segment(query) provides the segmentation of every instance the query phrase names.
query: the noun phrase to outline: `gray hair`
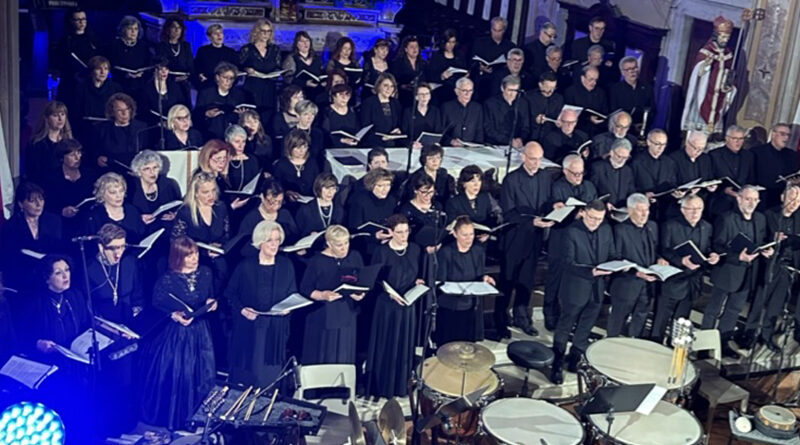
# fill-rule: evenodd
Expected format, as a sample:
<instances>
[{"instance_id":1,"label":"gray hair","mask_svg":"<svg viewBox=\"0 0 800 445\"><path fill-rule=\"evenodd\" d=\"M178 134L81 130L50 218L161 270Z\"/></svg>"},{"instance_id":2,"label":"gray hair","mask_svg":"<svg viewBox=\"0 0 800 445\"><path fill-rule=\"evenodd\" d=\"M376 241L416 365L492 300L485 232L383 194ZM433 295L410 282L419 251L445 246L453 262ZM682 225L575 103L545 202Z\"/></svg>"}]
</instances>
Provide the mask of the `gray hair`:
<instances>
[{"instance_id":1,"label":"gray hair","mask_svg":"<svg viewBox=\"0 0 800 445\"><path fill-rule=\"evenodd\" d=\"M587 56L589 54L596 53L600 53L601 55L605 55L605 50L602 45L598 44L593 44L595 45L590 46L587 52Z\"/></svg>"},{"instance_id":2,"label":"gray hair","mask_svg":"<svg viewBox=\"0 0 800 445\"><path fill-rule=\"evenodd\" d=\"M149 164L154 163L158 166L159 170L163 170L163 160L159 154L154 151L150 150L143 150L135 155L131 163L131 168L134 174L138 176L140 171L144 167Z\"/></svg>"},{"instance_id":3,"label":"gray hair","mask_svg":"<svg viewBox=\"0 0 800 445\"><path fill-rule=\"evenodd\" d=\"M319 110L317 105L313 102L309 100L303 100L296 103L294 111L299 116L303 114L310 113L317 114Z\"/></svg>"},{"instance_id":4,"label":"gray hair","mask_svg":"<svg viewBox=\"0 0 800 445\"><path fill-rule=\"evenodd\" d=\"M634 208L637 204L645 204L650 205L650 202L646 195L639 193L633 193L627 197L626 203L626 207L630 209L630 208Z\"/></svg>"},{"instance_id":5,"label":"gray hair","mask_svg":"<svg viewBox=\"0 0 800 445\"><path fill-rule=\"evenodd\" d=\"M702 131L694 130L690 130L687 136L687 141L692 141L693 143L701 139L703 144L708 144L708 134ZM728 130L730 132L730 126Z\"/></svg>"},{"instance_id":6,"label":"gray hair","mask_svg":"<svg viewBox=\"0 0 800 445\"><path fill-rule=\"evenodd\" d=\"M620 138L615 140L612 142L610 150L613 151L617 149L617 148L621 148L627 150L628 152L632 151L633 148L631 142L626 138Z\"/></svg>"},{"instance_id":7,"label":"gray hair","mask_svg":"<svg viewBox=\"0 0 800 445\"><path fill-rule=\"evenodd\" d=\"M585 77L589 71L594 71L599 74L599 70L597 67L590 65L586 64L588 65L583 66L581 70L581 75Z\"/></svg>"},{"instance_id":8,"label":"gray hair","mask_svg":"<svg viewBox=\"0 0 800 445\"><path fill-rule=\"evenodd\" d=\"M680 202L680 207L683 208L687 206L688 206L689 202L693 201L698 200L705 205L705 203L703 199L700 195L694 194L690 194L681 199Z\"/></svg>"},{"instance_id":9,"label":"gray hair","mask_svg":"<svg viewBox=\"0 0 800 445\"><path fill-rule=\"evenodd\" d=\"M562 53L563 56L563 52L562 48L556 45L550 45L546 50L546 56L550 56L552 53L557 52Z\"/></svg>"},{"instance_id":10,"label":"gray hair","mask_svg":"<svg viewBox=\"0 0 800 445\"><path fill-rule=\"evenodd\" d=\"M743 195L745 191L754 191L757 195L761 194L759 193L760 187L755 185L749 184L744 184L739 191L739 195L741 196Z\"/></svg>"},{"instance_id":11,"label":"gray hair","mask_svg":"<svg viewBox=\"0 0 800 445\"><path fill-rule=\"evenodd\" d=\"M521 56L524 62L525 55L523 50L519 48L513 48L507 52L506 58L509 59L513 56Z\"/></svg>"},{"instance_id":12,"label":"gray hair","mask_svg":"<svg viewBox=\"0 0 800 445\"><path fill-rule=\"evenodd\" d=\"M618 66L620 71L622 71L625 64L632 63L636 63L636 64L638 68L638 60L636 57L632 56L625 56L619 61Z\"/></svg>"},{"instance_id":13,"label":"gray hair","mask_svg":"<svg viewBox=\"0 0 800 445\"><path fill-rule=\"evenodd\" d=\"M135 17L130 15L125 15L121 20L118 26L117 30L118 36L122 37L125 30L129 27L133 25L137 25L139 29L137 40L141 40L144 34L142 26L139 20Z\"/></svg>"},{"instance_id":14,"label":"gray hair","mask_svg":"<svg viewBox=\"0 0 800 445\"><path fill-rule=\"evenodd\" d=\"M563 169L567 169L574 163L579 161L583 164L583 158L579 155L573 153L566 156L565 157L562 161L562 167Z\"/></svg>"},{"instance_id":15,"label":"gray hair","mask_svg":"<svg viewBox=\"0 0 800 445\"><path fill-rule=\"evenodd\" d=\"M660 134L662 134L668 137L668 135L666 131L662 129L658 128L655 128L650 130L647 134L647 139L649 139L653 136Z\"/></svg>"},{"instance_id":16,"label":"gray hair","mask_svg":"<svg viewBox=\"0 0 800 445\"><path fill-rule=\"evenodd\" d=\"M502 89L504 89L509 85L511 84L516 85L521 85L521 79L517 76L510 74L509 74L502 79L502 86L501 84Z\"/></svg>"},{"instance_id":17,"label":"gray hair","mask_svg":"<svg viewBox=\"0 0 800 445\"><path fill-rule=\"evenodd\" d=\"M231 142L234 137L239 136L243 137L243 138L247 139L247 133L244 128L238 125L234 124L228 127L225 131L224 136L226 142Z\"/></svg>"},{"instance_id":18,"label":"gray hair","mask_svg":"<svg viewBox=\"0 0 800 445\"><path fill-rule=\"evenodd\" d=\"M455 84L455 87L460 89L464 87L466 84L468 82L474 86L474 84L472 80L465 76L458 79Z\"/></svg>"},{"instance_id":19,"label":"gray hair","mask_svg":"<svg viewBox=\"0 0 800 445\"><path fill-rule=\"evenodd\" d=\"M731 125L726 129L725 136L730 136L735 132L739 132L745 134L746 134L746 130L742 127L734 124L735 125Z\"/></svg>"},{"instance_id":20,"label":"gray hair","mask_svg":"<svg viewBox=\"0 0 800 445\"><path fill-rule=\"evenodd\" d=\"M618 123L618 119L623 116L627 116L632 123L632 119L630 114L624 111L620 110L610 115L608 121L608 131L613 133L615 128L613 127Z\"/></svg>"},{"instance_id":21,"label":"gray hair","mask_svg":"<svg viewBox=\"0 0 800 445\"><path fill-rule=\"evenodd\" d=\"M505 18L498 16L493 18L492 18L490 22L490 27L494 25L496 23L501 23L505 29L509 28L508 27L508 22Z\"/></svg>"},{"instance_id":22,"label":"gray hair","mask_svg":"<svg viewBox=\"0 0 800 445\"><path fill-rule=\"evenodd\" d=\"M777 129L782 127L784 128L791 129L791 125L785 122L779 122L774 124L773 124L769 131L773 132L777 130Z\"/></svg>"},{"instance_id":23,"label":"gray hair","mask_svg":"<svg viewBox=\"0 0 800 445\"><path fill-rule=\"evenodd\" d=\"M274 231L278 231L280 236L279 244L283 244L285 237L285 233L281 225L274 221L261 221L254 227L252 235L252 245L256 248L260 248L261 244L268 241Z\"/></svg>"},{"instance_id":24,"label":"gray hair","mask_svg":"<svg viewBox=\"0 0 800 445\"><path fill-rule=\"evenodd\" d=\"M556 28L555 24L549 21L548 21L544 23L541 28L540 31L551 29L555 30Z\"/></svg>"}]
</instances>

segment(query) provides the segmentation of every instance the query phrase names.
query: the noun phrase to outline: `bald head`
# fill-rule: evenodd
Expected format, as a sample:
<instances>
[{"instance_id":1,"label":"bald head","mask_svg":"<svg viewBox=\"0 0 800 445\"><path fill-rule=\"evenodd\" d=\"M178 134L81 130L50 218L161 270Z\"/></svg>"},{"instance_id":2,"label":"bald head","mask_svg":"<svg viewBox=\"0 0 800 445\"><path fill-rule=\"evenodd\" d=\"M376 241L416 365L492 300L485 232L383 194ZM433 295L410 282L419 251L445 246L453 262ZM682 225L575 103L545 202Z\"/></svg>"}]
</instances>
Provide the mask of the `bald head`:
<instances>
[{"instance_id":1,"label":"bald head","mask_svg":"<svg viewBox=\"0 0 800 445\"><path fill-rule=\"evenodd\" d=\"M532 140L525 145L522 151L522 159L524 168L530 173L534 173L538 170L544 155L543 149L539 143Z\"/></svg>"}]
</instances>

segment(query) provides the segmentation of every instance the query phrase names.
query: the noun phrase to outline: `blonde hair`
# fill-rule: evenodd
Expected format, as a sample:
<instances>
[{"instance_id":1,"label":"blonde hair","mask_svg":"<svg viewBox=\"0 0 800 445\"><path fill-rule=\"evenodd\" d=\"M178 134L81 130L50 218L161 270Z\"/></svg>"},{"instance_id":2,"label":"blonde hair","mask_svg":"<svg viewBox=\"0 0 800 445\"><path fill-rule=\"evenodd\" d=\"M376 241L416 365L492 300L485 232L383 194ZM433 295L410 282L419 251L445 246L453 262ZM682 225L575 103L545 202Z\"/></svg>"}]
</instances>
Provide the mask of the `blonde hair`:
<instances>
[{"instance_id":1,"label":"blonde hair","mask_svg":"<svg viewBox=\"0 0 800 445\"><path fill-rule=\"evenodd\" d=\"M326 229L325 234L325 240L329 243L342 242L349 239L350 235L348 229L341 225L331 225Z\"/></svg>"},{"instance_id":2,"label":"blonde hair","mask_svg":"<svg viewBox=\"0 0 800 445\"><path fill-rule=\"evenodd\" d=\"M285 234L281 225L275 221L261 221L254 228L251 239L253 247L260 248L261 244L268 241L274 231L279 231L279 244L283 243L285 238Z\"/></svg>"},{"instance_id":3,"label":"blonde hair","mask_svg":"<svg viewBox=\"0 0 800 445\"><path fill-rule=\"evenodd\" d=\"M255 23L251 29L249 37L249 43L254 43L256 40L258 35L259 29L262 26L267 25L273 30L268 41L268 44L274 43L275 28L272 22L266 19L259 19Z\"/></svg>"},{"instance_id":4,"label":"blonde hair","mask_svg":"<svg viewBox=\"0 0 800 445\"><path fill-rule=\"evenodd\" d=\"M194 226L199 226L199 218L198 220L199 206L197 197L201 185L208 183L213 184L215 192L215 200L218 199L219 192L215 177L212 174L202 171L196 173L193 177L188 190L184 198L184 203L189 209L192 222Z\"/></svg>"},{"instance_id":5,"label":"blonde hair","mask_svg":"<svg viewBox=\"0 0 800 445\"><path fill-rule=\"evenodd\" d=\"M175 104L177 105L172 106L168 112L167 119L167 126L170 131L174 130L175 125L175 121L179 113L184 112L188 114L189 124L190 122L190 127L192 126L191 113L189 109L184 105L180 104Z\"/></svg>"},{"instance_id":6,"label":"blonde hair","mask_svg":"<svg viewBox=\"0 0 800 445\"><path fill-rule=\"evenodd\" d=\"M94 187L94 197L96 198L96 202L101 204L104 203L103 196L109 187L113 185L119 185L125 194L127 191L127 184L125 180L121 175L112 172L108 172L99 177L95 182Z\"/></svg>"}]
</instances>

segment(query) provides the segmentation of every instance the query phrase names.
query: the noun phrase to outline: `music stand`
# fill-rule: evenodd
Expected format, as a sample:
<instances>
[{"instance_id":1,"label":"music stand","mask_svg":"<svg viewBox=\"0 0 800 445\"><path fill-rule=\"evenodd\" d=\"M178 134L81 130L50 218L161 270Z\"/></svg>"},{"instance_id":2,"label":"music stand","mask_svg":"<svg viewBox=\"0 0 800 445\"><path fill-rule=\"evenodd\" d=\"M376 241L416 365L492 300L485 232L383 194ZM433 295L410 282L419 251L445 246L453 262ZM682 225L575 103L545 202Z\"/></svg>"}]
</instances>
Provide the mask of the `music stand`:
<instances>
[{"instance_id":1,"label":"music stand","mask_svg":"<svg viewBox=\"0 0 800 445\"><path fill-rule=\"evenodd\" d=\"M611 430L614 419L614 414L626 412L637 412L644 415L649 415L666 392L665 388L658 387L654 384L639 384L635 385L629 385L602 387L598 388L587 401L581 409L581 415L585 417L595 414L606 414L606 419L608 423L606 433L608 437L612 439Z\"/></svg>"}]
</instances>

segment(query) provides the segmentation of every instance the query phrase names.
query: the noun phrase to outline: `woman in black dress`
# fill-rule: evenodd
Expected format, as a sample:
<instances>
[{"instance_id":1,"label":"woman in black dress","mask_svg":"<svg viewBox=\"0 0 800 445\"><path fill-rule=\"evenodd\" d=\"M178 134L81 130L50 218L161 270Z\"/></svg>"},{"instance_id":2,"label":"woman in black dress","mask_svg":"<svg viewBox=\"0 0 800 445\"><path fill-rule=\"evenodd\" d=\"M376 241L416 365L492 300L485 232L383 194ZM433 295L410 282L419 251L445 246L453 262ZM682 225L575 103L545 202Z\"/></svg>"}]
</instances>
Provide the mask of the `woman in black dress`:
<instances>
[{"instance_id":1,"label":"woman in black dress","mask_svg":"<svg viewBox=\"0 0 800 445\"><path fill-rule=\"evenodd\" d=\"M325 74L321 57L314 51L310 35L305 31L298 31L295 36L292 48L292 53L285 58L282 65L282 69L287 71L284 75L284 81L298 86L302 88L306 97L312 98L319 94L322 89L323 82L315 80L311 75L319 77Z\"/></svg>"},{"instance_id":2,"label":"woman in black dress","mask_svg":"<svg viewBox=\"0 0 800 445\"><path fill-rule=\"evenodd\" d=\"M276 110L276 78L265 79L260 76L269 74L280 69L281 65L279 48L274 41L274 25L266 19L259 19L251 29L249 43L241 48L239 52L239 65L241 69L248 73L244 85L244 89L249 92L262 115L270 115Z\"/></svg>"},{"instance_id":3,"label":"woman in black dress","mask_svg":"<svg viewBox=\"0 0 800 445\"><path fill-rule=\"evenodd\" d=\"M315 104L324 109L332 102L332 89L338 85L348 85L348 77L346 71L339 69L333 69L328 73L328 77L325 86L324 90L319 93L315 96L311 96ZM353 106L356 104L351 100L348 105Z\"/></svg>"},{"instance_id":4,"label":"woman in black dress","mask_svg":"<svg viewBox=\"0 0 800 445\"><path fill-rule=\"evenodd\" d=\"M230 226L228 210L226 205L218 199L219 192L215 177L205 172L198 172L193 177L184 199L184 204L178 211L171 234L172 239L182 236L187 236L194 240L216 247L221 248L230 237ZM214 276L214 294L217 295L222 288L228 275L228 266L225 256L211 250L204 248L200 256L202 264L210 266Z\"/></svg>"},{"instance_id":5,"label":"woman in black dress","mask_svg":"<svg viewBox=\"0 0 800 445\"><path fill-rule=\"evenodd\" d=\"M61 163L60 169L49 176L43 185L47 199L45 203L45 209L62 217L63 227L65 238L76 234L80 224L80 218L77 217L81 209L87 210L91 207L86 203L78 207L84 200L93 196L93 187L95 179L95 172L88 166L82 163L83 149L81 144L75 139L63 139L56 147L58 157Z\"/></svg>"},{"instance_id":6,"label":"woman in black dress","mask_svg":"<svg viewBox=\"0 0 800 445\"><path fill-rule=\"evenodd\" d=\"M156 55L161 57L166 58L172 80L174 80L182 92L183 98L190 98L190 80L194 73L194 66L193 51L190 43L185 40L186 24L179 18L173 16L166 19L161 31L160 40L155 49Z\"/></svg>"},{"instance_id":7,"label":"woman in black dress","mask_svg":"<svg viewBox=\"0 0 800 445\"><path fill-rule=\"evenodd\" d=\"M15 289L30 287L30 281L28 275L31 270L35 270L38 260L21 252L23 248L41 254L62 252L64 247L62 243L62 221L58 215L45 211L45 193L41 187L31 182L23 182L17 188L15 196L16 210L9 220L0 227L0 243L3 253L0 257L0 263L7 286Z\"/></svg>"},{"instance_id":8,"label":"woman in black dress","mask_svg":"<svg viewBox=\"0 0 800 445\"><path fill-rule=\"evenodd\" d=\"M494 286L495 282L493 278L487 275L485 271L485 250L483 245L474 243L475 234L473 224L466 215L456 219L453 232L456 242L445 245L438 253L438 280L444 282L466 282L483 281ZM442 293L439 296L439 308L436 331L436 341L439 346L454 341L480 341L484 339L483 308L482 296L454 295Z\"/></svg>"},{"instance_id":9,"label":"woman in black dress","mask_svg":"<svg viewBox=\"0 0 800 445\"><path fill-rule=\"evenodd\" d=\"M282 146L285 136L296 126L299 119L295 110L296 105L305 98L302 88L296 85L287 85L281 90L280 97L280 112L272 116L271 127L273 140L275 147ZM262 114L262 122L266 115Z\"/></svg>"},{"instance_id":10,"label":"woman in black dress","mask_svg":"<svg viewBox=\"0 0 800 445\"><path fill-rule=\"evenodd\" d=\"M284 191L279 182L273 178L266 178L260 186L260 205L256 208L252 209L243 219L239 229L239 234L245 233L248 237L261 221L277 222L283 230L285 243L290 244L295 242L298 236L298 229L293 216L286 208L283 208L284 196ZM253 256L258 253L258 248L253 248L251 245L245 244L240 251L243 256Z\"/></svg>"},{"instance_id":11,"label":"woman in black dress","mask_svg":"<svg viewBox=\"0 0 800 445\"><path fill-rule=\"evenodd\" d=\"M287 345L290 327L288 313L276 315L263 315L273 306L296 292L295 274L292 262L286 257L277 253L284 240L284 233L280 225L273 221L261 221L252 232L252 246L258 248L258 254L244 259L235 269L225 291L225 296L230 300L233 316L233 327L230 350L231 382L260 387L265 387L277 378L287 358Z\"/></svg>"},{"instance_id":12,"label":"woman in black dress","mask_svg":"<svg viewBox=\"0 0 800 445\"><path fill-rule=\"evenodd\" d=\"M141 106L139 107L142 118L148 125L154 125L167 120L167 114L172 107L177 104L190 105L189 96L184 96L184 92L170 76L170 72L165 58L159 58L152 72L152 76L143 85ZM160 148L160 132L158 128L150 132L149 145Z\"/></svg>"},{"instance_id":13,"label":"woman in black dress","mask_svg":"<svg viewBox=\"0 0 800 445\"><path fill-rule=\"evenodd\" d=\"M224 141L216 139L212 139L204 144L198 155L198 170L209 174L214 177L217 187L217 199L229 205L229 210L235 211L245 206L251 197L242 197L238 195L224 192L227 190L234 190L229 174L230 166L230 161L233 151L232 145Z\"/></svg>"},{"instance_id":14,"label":"woman in black dress","mask_svg":"<svg viewBox=\"0 0 800 445\"><path fill-rule=\"evenodd\" d=\"M94 133L94 155L91 163L101 168L125 174L131 161L137 152L146 145L148 134L146 124L136 119L137 105L133 98L124 93L118 93L111 96L106 105L106 116L108 120L98 123Z\"/></svg>"},{"instance_id":15,"label":"woman in black dress","mask_svg":"<svg viewBox=\"0 0 800 445\"><path fill-rule=\"evenodd\" d=\"M128 241L135 244L146 235L146 227L140 211L130 203L125 202L127 191L127 184L123 177L116 173L108 172L96 180L94 188L95 204L89 211L81 233L85 235L95 235L102 226L107 223L114 223L126 230Z\"/></svg>"},{"instance_id":16,"label":"woman in black dress","mask_svg":"<svg viewBox=\"0 0 800 445\"><path fill-rule=\"evenodd\" d=\"M352 232L359 232L358 227L368 222L385 225L389 217L394 214L397 206L397 198L390 194L394 175L389 171L382 168L376 168L369 171L364 178L365 191L349 200L350 206L347 217L347 225ZM374 233L374 237L370 237L369 241L361 242L362 238L358 238L357 246L369 259L379 244L391 238L391 234L381 230Z\"/></svg>"},{"instance_id":17,"label":"woman in black dress","mask_svg":"<svg viewBox=\"0 0 800 445\"><path fill-rule=\"evenodd\" d=\"M303 196L313 196L313 187L314 181L319 173L317 163L310 159L309 145L311 141L307 132L295 128L289 132L284 142L284 156L277 161L274 167L273 176L280 181L290 202L295 203Z\"/></svg>"},{"instance_id":18,"label":"woman in black dress","mask_svg":"<svg viewBox=\"0 0 800 445\"><path fill-rule=\"evenodd\" d=\"M413 185L415 180L418 176L425 175L429 176L434 182L435 194L433 198L442 207L453 194L454 188L454 180L447 170L441 167L444 150L438 145L432 145L422 149L419 160L421 167L410 176L408 181L409 187L407 191L408 195L413 195Z\"/></svg>"},{"instance_id":19,"label":"woman in black dress","mask_svg":"<svg viewBox=\"0 0 800 445\"><path fill-rule=\"evenodd\" d=\"M325 134L329 135L329 141L325 147L337 147L358 146L360 142L355 139L338 134L330 134L335 131L343 131L354 136L361 129L358 117L353 109L348 105L352 95L352 89L347 85L337 85L331 89L331 105L325 110L322 125Z\"/></svg>"},{"instance_id":20,"label":"woman in black dress","mask_svg":"<svg viewBox=\"0 0 800 445\"><path fill-rule=\"evenodd\" d=\"M240 125L230 125L226 131L225 136L225 140L233 148L231 157L228 163L228 180L231 186L231 190L240 191L251 181L259 175L261 170L258 160L246 153L247 132Z\"/></svg>"},{"instance_id":21,"label":"woman in black dress","mask_svg":"<svg viewBox=\"0 0 800 445\"><path fill-rule=\"evenodd\" d=\"M91 133L96 123L106 119L105 111L108 100L112 95L123 92L121 86L115 81L109 78L111 66L108 59L99 55L91 58L88 62L89 77L78 84L73 94L76 99L72 108L76 129L79 139L86 141L91 141Z\"/></svg>"},{"instance_id":22,"label":"woman in black dress","mask_svg":"<svg viewBox=\"0 0 800 445\"><path fill-rule=\"evenodd\" d=\"M317 302L311 306L305 321L301 362L305 365L341 363L346 364L356 364L356 322L359 303L364 297L365 293L341 293L333 291L344 283L352 283L357 280L360 268L364 266L361 256L356 252L350 250L350 234L344 226L332 225L325 230L326 248L312 258L309 262L300 286L300 293Z\"/></svg>"},{"instance_id":23,"label":"woman in black dress","mask_svg":"<svg viewBox=\"0 0 800 445\"><path fill-rule=\"evenodd\" d=\"M406 108L411 107L413 102L413 96L414 90L413 86L415 79L417 83L426 81L425 73L427 69L427 65L421 54L419 41L416 36L407 36L403 40L396 56L391 65L390 70L395 77L398 85L400 103Z\"/></svg>"},{"instance_id":24,"label":"woman in black dress","mask_svg":"<svg viewBox=\"0 0 800 445\"><path fill-rule=\"evenodd\" d=\"M310 141L309 148L311 160L317 163L317 165L321 170L325 163L325 157L324 146L325 138L323 132L317 127L313 125L318 113L319 109L316 104L308 100L302 100L295 105L295 112L298 117L298 121L295 128L303 131L308 134Z\"/></svg>"},{"instance_id":25,"label":"woman in black dress","mask_svg":"<svg viewBox=\"0 0 800 445\"><path fill-rule=\"evenodd\" d=\"M378 39L375 43L370 51L364 53L363 60L363 66L361 96L362 102L368 97L372 96L378 81L378 77L389 69L389 65L387 61L391 45L389 41L385 39Z\"/></svg>"},{"instance_id":26,"label":"woman in black dress","mask_svg":"<svg viewBox=\"0 0 800 445\"><path fill-rule=\"evenodd\" d=\"M429 82L441 83L441 87L436 89L433 94L434 99L436 104L441 105L448 101L455 99L455 82L460 78L469 74L465 71L469 68L463 57L457 52L458 38L457 32L453 28L448 28L443 32L439 46L439 51L432 54L428 63L428 72L425 76ZM459 69L458 73L452 72Z\"/></svg>"},{"instance_id":27,"label":"woman in black dress","mask_svg":"<svg viewBox=\"0 0 800 445\"><path fill-rule=\"evenodd\" d=\"M255 156L259 163L260 169L265 172L271 172L273 164L277 158L278 154L273 147L271 138L267 134L265 129L261 121L261 117L256 110L247 109L240 114L238 123L247 133L245 152L250 155Z\"/></svg>"},{"instance_id":28,"label":"woman in black dress","mask_svg":"<svg viewBox=\"0 0 800 445\"><path fill-rule=\"evenodd\" d=\"M468 165L461 170L458 180L458 187L459 193L447 200L445 208L449 219L448 224L460 216L468 216L470 220L476 223L492 227L496 224L496 217L492 210L492 205L488 192L482 190L482 183L483 173L479 167L475 165ZM489 238L488 234L477 235L479 241L484 242Z\"/></svg>"},{"instance_id":29,"label":"woman in black dress","mask_svg":"<svg viewBox=\"0 0 800 445\"><path fill-rule=\"evenodd\" d=\"M236 123L240 114L247 108L245 104L251 103L252 98L248 97L249 93L240 87L235 86L238 71L235 65L222 61L214 70L214 76L211 85L198 92L194 114L194 121L198 123L198 127L203 132L206 139L216 138L220 139L224 137L224 132L228 125Z\"/></svg>"},{"instance_id":30,"label":"woman in black dress","mask_svg":"<svg viewBox=\"0 0 800 445\"><path fill-rule=\"evenodd\" d=\"M59 164L56 154L56 146L62 139L73 139L72 130L68 118L68 110L64 103L57 101L52 101L46 105L36 125L33 138L23 154L23 171L26 179L41 184L52 174L57 171Z\"/></svg>"},{"instance_id":31,"label":"woman in black dress","mask_svg":"<svg viewBox=\"0 0 800 445\"><path fill-rule=\"evenodd\" d=\"M401 134L401 126L402 108L397 98L397 84L392 73L383 73L378 78L374 91L375 95L365 99L361 106L360 115L361 126L374 125L365 140L367 146L391 147L396 145L396 141L376 133L381 133L385 135L392 134Z\"/></svg>"},{"instance_id":32,"label":"woman in black dress","mask_svg":"<svg viewBox=\"0 0 800 445\"><path fill-rule=\"evenodd\" d=\"M385 291L377 292L374 314L372 319L366 368L367 382L367 393L372 396L390 398L407 394L407 387L413 365L415 325L415 311L413 306L409 306L402 300L393 297ZM421 251L418 245L409 243L410 227L404 215L393 215L387 220L387 225L391 230L391 237L389 241L378 248L371 263L383 265L382 278L396 291L402 295L417 284L424 284L420 276Z\"/></svg>"},{"instance_id":33,"label":"woman in black dress","mask_svg":"<svg viewBox=\"0 0 800 445\"><path fill-rule=\"evenodd\" d=\"M176 180L161 174L163 170L163 159L155 151L145 150L138 153L130 164L134 175L138 178L132 181L132 192L130 196L130 202L141 213L144 224L148 226L147 232L151 233L160 228L164 228L173 221L177 213L177 207L165 212L158 216L152 214L162 205L182 200L180 188Z\"/></svg>"},{"instance_id":34,"label":"woman in black dress","mask_svg":"<svg viewBox=\"0 0 800 445\"><path fill-rule=\"evenodd\" d=\"M414 235L413 241L426 249L428 253L434 253L440 244L444 236L444 225L446 221L446 215L443 210L443 206L433 199L435 193L434 182L429 175L421 174L409 180L413 192L413 197L401 206L399 213L403 214L408 218L411 230Z\"/></svg>"},{"instance_id":35,"label":"woman in black dress","mask_svg":"<svg viewBox=\"0 0 800 445\"><path fill-rule=\"evenodd\" d=\"M315 179L313 186L314 199L300 206L296 213L296 220L298 228L299 236L303 237L315 233L322 232L332 225L343 224L345 217L344 209L336 199L336 195L339 188L338 181L334 175L326 172L318 175Z\"/></svg>"},{"instance_id":36,"label":"woman in black dress","mask_svg":"<svg viewBox=\"0 0 800 445\"><path fill-rule=\"evenodd\" d=\"M206 33L209 40L209 44L201 46L198 50L194 62L194 66L196 75L193 80L198 91L214 85L214 79L216 67L223 62L234 65L238 65L238 55L235 49L228 46L224 45L224 33L222 25L215 23L208 26Z\"/></svg>"},{"instance_id":37,"label":"woman in black dress","mask_svg":"<svg viewBox=\"0 0 800 445\"><path fill-rule=\"evenodd\" d=\"M142 409L143 420L150 424L166 427L171 430L184 429L185 423L213 386L216 370L212 339L206 314L190 318L185 313L208 305L209 312L218 308L212 292L212 275L208 268L200 264L197 243L185 236L180 236L172 241L169 258L169 271L157 281L153 298L153 306L170 317L165 327L143 352L142 369L143 380Z\"/></svg>"},{"instance_id":38,"label":"woman in black dress","mask_svg":"<svg viewBox=\"0 0 800 445\"><path fill-rule=\"evenodd\" d=\"M167 115L167 131L165 137L165 150L198 150L204 143L202 135L197 129L193 128L191 113L189 108L182 104L178 104L171 107Z\"/></svg>"},{"instance_id":39,"label":"woman in black dress","mask_svg":"<svg viewBox=\"0 0 800 445\"><path fill-rule=\"evenodd\" d=\"M144 33L139 20L132 16L124 16L118 26L118 35L112 42L108 51L108 57L112 64L112 75L120 85L125 93L140 100L145 78L150 76L146 74L147 68L151 66L152 58L152 52L147 40L142 38Z\"/></svg>"},{"instance_id":40,"label":"woman in black dress","mask_svg":"<svg viewBox=\"0 0 800 445\"><path fill-rule=\"evenodd\" d=\"M362 76L363 70L359 65L356 56L356 50L354 41L350 38L345 36L340 38L336 43L325 70L330 73L335 69L343 70L347 74L348 80L348 85L355 90Z\"/></svg>"},{"instance_id":41,"label":"woman in black dress","mask_svg":"<svg viewBox=\"0 0 800 445\"><path fill-rule=\"evenodd\" d=\"M431 105L432 91L431 86L425 83L422 83L417 86L416 91L417 106L414 117L413 128L412 132L412 117L410 108L405 109L403 115L403 133L408 135L409 139L413 141L413 149L419 149L423 148L423 144L416 139L424 132L438 134L442 132L443 119L438 108Z\"/></svg>"}]
</instances>

